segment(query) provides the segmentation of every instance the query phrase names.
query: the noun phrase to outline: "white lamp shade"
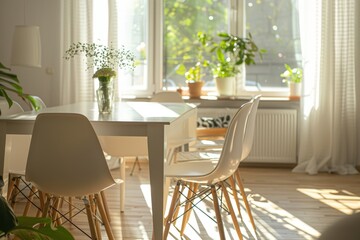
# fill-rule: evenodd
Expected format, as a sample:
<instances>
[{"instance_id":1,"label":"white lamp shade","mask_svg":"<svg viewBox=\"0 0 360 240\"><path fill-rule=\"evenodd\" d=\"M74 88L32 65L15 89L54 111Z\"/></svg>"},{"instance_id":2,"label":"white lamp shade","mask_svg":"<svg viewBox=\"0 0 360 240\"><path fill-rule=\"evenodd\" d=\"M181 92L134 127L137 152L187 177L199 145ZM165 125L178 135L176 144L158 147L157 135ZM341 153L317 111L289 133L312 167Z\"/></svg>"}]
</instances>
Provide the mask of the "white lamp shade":
<instances>
[{"instance_id":1,"label":"white lamp shade","mask_svg":"<svg viewBox=\"0 0 360 240\"><path fill-rule=\"evenodd\" d=\"M11 64L18 66L37 67L41 67L41 43L39 26L34 26L22 25L20 26L16 26L13 37L12 55Z\"/></svg>"}]
</instances>

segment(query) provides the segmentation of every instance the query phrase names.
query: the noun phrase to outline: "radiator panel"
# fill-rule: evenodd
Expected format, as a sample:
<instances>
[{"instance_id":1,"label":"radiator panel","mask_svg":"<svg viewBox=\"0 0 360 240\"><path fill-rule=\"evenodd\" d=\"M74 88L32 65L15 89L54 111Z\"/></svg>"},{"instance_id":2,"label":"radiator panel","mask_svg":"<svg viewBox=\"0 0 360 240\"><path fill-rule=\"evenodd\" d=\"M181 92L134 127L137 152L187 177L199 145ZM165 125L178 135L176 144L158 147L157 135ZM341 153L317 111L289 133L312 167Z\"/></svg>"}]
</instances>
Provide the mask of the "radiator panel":
<instances>
[{"instance_id":1,"label":"radiator panel","mask_svg":"<svg viewBox=\"0 0 360 240\"><path fill-rule=\"evenodd\" d=\"M252 150L249 156L244 162L284 163L296 163L297 135L297 111L293 109L259 109L257 115L255 127L254 140Z\"/></svg>"},{"instance_id":2,"label":"radiator panel","mask_svg":"<svg viewBox=\"0 0 360 240\"><path fill-rule=\"evenodd\" d=\"M255 133L253 145L250 155L244 162L263 163L296 163L297 159L297 111L294 109L258 109L255 127ZM205 116L208 117L217 117L227 115L233 116L237 109L219 108L199 108L199 117Z\"/></svg>"}]
</instances>

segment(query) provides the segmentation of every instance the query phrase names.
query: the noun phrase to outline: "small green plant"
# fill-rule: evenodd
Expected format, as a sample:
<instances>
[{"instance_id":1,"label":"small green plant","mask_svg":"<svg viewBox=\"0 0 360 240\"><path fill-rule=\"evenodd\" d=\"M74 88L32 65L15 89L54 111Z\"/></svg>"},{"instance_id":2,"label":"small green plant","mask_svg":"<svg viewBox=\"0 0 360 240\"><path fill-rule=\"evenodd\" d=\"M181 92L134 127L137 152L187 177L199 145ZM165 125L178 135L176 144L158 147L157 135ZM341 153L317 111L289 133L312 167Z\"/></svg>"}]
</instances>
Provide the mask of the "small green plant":
<instances>
[{"instance_id":1,"label":"small green plant","mask_svg":"<svg viewBox=\"0 0 360 240\"><path fill-rule=\"evenodd\" d=\"M194 43L194 48L197 52L197 61L194 65L187 69L185 65L185 63L181 63L176 69L176 73L180 75L184 75L186 79L186 82L199 82L203 81L203 77L205 76L205 70L209 65L209 61L205 59L203 54L204 50L206 50L204 46L200 40L199 36L197 34L197 42ZM184 62L188 61L188 58L184 57Z\"/></svg>"},{"instance_id":2,"label":"small green plant","mask_svg":"<svg viewBox=\"0 0 360 240\"><path fill-rule=\"evenodd\" d=\"M87 69L95 68L96 72L93 77L96 78L102 73L97 71L103 71L102 69L110 69L110 71L104 71L107 73L111 72L112 73L111 77L113 77L117 74L114 70L118 67L122 69L127 70L125 69L133 70L135 66L134 64L135 58L134 54L123 46L119 49L114 48L111 46L107 46L99 44L91 43L83 43L80 42L76 43L72 43L69 48L69 49L65 51L65 59L69 60L73 58L78 55L84 54L88 59L87 65Z\"/></svg>"},{"instance_id":3,"label":"small green plant","mask_svg":"<svg viewBox=\"0 0 360 240\"><path fill-rule=\"evenodd\" d=\"M1 218L0 225L0 238L8 235L17 237L23 240L56 240L60 239L65 240L72 240L74 239L68 230L61 226L53 227L52 223L50 218L24 217L16 217L13 211L9 205L4 197L0 196L0 214Z\"/></svg>"},{"instance_id":4,"label":"small green plant","mask_svg":"<svg viewBox=\"0 0 360 240\"><path fill-rule=\"evenodd\" d=\"M198 37L203 46L207 48L210 53L214 53L210 61L213 74L216 77L231 77L235 75L240 72L239 66L243 64L248 65L255 64L255 59L257 53L262 60L262 54L267 51L263 49L259 49L253 40L252 36L249 32L249 36L244 38L223 32L217 34L216 38L205 33L199 31Z\"/></svg>"},{"instance_id":5,"label":"small green plant","mask_svg":"<svg viewBox=\"0 0 360 240\"><path fill-rule=\"evenodd\" d=\"M280 75L283 79L284 77L284 81L289 82L300 83L302 82L303 74L303 70L300 68L292 68L287 64L284 65L286 70L281 74Z\"/></svg>"},{"instance_id":6,"label":"small green plant","mask_svg":"<svg viewBox=\"0 0 360 240\"><path fill-rule=\"evenodd\" d=\"M13 99L9 94L10 92L14 93L27 103L31 105L36 111L40 107L36 100L30 95L26 93L23 92L23 88L21 87L20 82L16 74L12 73L10 68L9 68L5 66L0 62L0 97L3 97L8 102L9 108L11 107L13 103ZM0 110L0 116L1 114L1 108Z\"/></svg>"},{"instance_id":7,"label":"small green plant","mask_svg":"<svg viewBox=\"0 0 360 240\"><path fill-rule=\"evenodd\" d=\"M204 68L208 66L208 62L206 61L202 62L198 62L187 70L184 64L180 64L177 69L176 72L177 74L184 75L186 79L187 82L201 82L203 77L205 76L203 69Z\"/></svg>"}]
</instances>

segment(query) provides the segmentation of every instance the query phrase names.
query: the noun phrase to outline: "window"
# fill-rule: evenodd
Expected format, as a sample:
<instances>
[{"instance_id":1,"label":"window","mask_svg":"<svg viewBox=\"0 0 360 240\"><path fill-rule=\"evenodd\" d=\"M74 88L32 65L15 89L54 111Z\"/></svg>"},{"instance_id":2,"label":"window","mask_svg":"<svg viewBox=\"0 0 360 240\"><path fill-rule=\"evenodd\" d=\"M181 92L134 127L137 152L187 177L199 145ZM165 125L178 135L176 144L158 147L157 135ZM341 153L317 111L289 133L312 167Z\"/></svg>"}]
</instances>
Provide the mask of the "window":
<instances>
[{"instance_id":1,"label":"window","mask_svg":"<svg viewBox=\"0 0 360 240\"><path fill-rule=\"evenodd\" d=\"M164 0L164 88L170 89L180 85L185 85L185 78L176 74L176 68L182 62L192 66L197 60L195 45L197 41L196 33L201 30L214 36L217 32L228 31L241 37L243 32L247 35L251 33L258 47L268 50L262 60L258 58L255 65L247 66L245 72L242 76L247 81L243 81L246 89L251 95L255 91L274 95L286 94L288 90L280 75L284 70L285 62L294 68L301 64L301 54L298 22L297 1L283 0L243 0L238 1L222 0L195 1L183 0ZM205 78L207 90L215 92L215 87L211 72L207 72ZM245 21L241 21L245 15ZM243 90L240 94L246 94Z\"/></svg>"},{"instance_id":2,"label":"window","mask_svg":"<svg viewBox=\"0 0 360 240\"><path fill-rule=\"evenodd\" d=\"M214 35L218 32L223 31L230 32L239 36L251 33L255 42L259 47L267 50L262 60L257 59L256 65L247 66L243 74L245 91L240 94L259 92L263 94L279 95L288 93L287 85L282 81L280 75L284 70L284 63L288 64L293 68L301 65L301 54L299 34L297 0L145 0L133 0L129 1L123 1L116 7L117 13L110 13L110 18L102 14L94 14L94 24L98 25L97 29L105 29L107 24L100 22L110 20L109 28L116 33L117 44L122 44L129 48L137 55L137 67L132 74L120 73L119 90L122 94L133 94L139 96L149 95L158 90L174 90L179 86L185 87L185 77L176 73L179 63L189 66L197 62L197 32L201 31ZM205 89L211 92L215 92L215 85L210 70L207 70L205 80ZM94 31L94 39L99 39L107 36L107 32ZM101 5L106 5L104 1L94 0L100 6L93 8L99 10ZM109 3L114 2L115 6L117 1L108 1ZM104 42L110 42L106 38Z\"/></svg>"},{"instance_id":3,"label":"window","mask_svg":"<svg viewBox=\"0 0 360 240\"><path fill-rule=\"evenodd\" d=\"M250 32L255 40L258 46L267 50L267 53L263 55L262 61L258 60L256 65L246 66L246 86L248 90L269 91L287 91L287 84L283 82L280 75L284 70L285 63L293 67L301 66L301 55L299 29L297 1L281 0L264 0L260 1L250 0L245 0L246 24L246 33Z\"/></svg>"},{"instance_id":4,"label":"window","mask_svg":"<svg viewBox=\"0 0 360 240\"><path fill-rule=\"evenodd\" d=\"M111 44L117 46L124 46L135 54L135 61L136 67L133 72L124 72L119 69L118 72L118 78L119 80L117 85L120 95L150 95L153 91L152 87L153 87L151 75L148 65L148 46L150 45L149 34L149 0L140 0L122 1L120 5L115 1L94 0L94 6L93 37L94 41L104 44ZM108 1L111 5L111 7L108 6Z\"/></svg>"}]
</instances>

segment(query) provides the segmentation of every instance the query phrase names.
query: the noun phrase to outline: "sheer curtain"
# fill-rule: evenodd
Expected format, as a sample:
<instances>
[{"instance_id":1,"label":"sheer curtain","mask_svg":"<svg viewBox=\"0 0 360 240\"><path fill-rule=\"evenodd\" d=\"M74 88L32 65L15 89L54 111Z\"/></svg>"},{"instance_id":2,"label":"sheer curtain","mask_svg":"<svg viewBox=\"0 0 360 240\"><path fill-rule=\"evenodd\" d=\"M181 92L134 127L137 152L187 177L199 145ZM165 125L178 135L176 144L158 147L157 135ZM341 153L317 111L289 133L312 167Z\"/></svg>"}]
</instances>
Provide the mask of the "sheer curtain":
<instances>
[{"instance_id":1,"label":"sheer curtain","mask_svg":"<svg viewBox=\"0 0 360 240\"><path fill-rule=\"evenodd\" d=\"M111 44L115 49L118 45L117 40L117 0L111 0L105 1L101 0L63 0L61 8L61 25L62 41L61 52L64 53L73 42L94 42L100 44ZM95 90L97 83L92 77L93 73L93 69L86 70L86 59L82 57L77 57L67 61L62 61L61 72L61 81L60 104L66 104L81 101L95 101ZM103 14L106 10L104 22L93 24L94 14ZM94 35L103 37L99 38L94 39ZM94 13L93 9L98 9Z\"/></svg>"},{"instance_id":2,"label":"sheer curtain","mask_svg":"<svg viewBox=\"0 0 360 240\"><path fill-rule=\"evenodd\" d=\"M303 95L301 105L300 135L299 150L299 164L293 171L298 172L306 172L310 174L315 174L320 171L336 172L340 174L352 174L357 173L355 168L356 160L356 104L355 81L355 0L344 1L340 0L305 0L300 2L299 10L300 14L301 41L304 65Z\"/></svg>"}]
</instances>

